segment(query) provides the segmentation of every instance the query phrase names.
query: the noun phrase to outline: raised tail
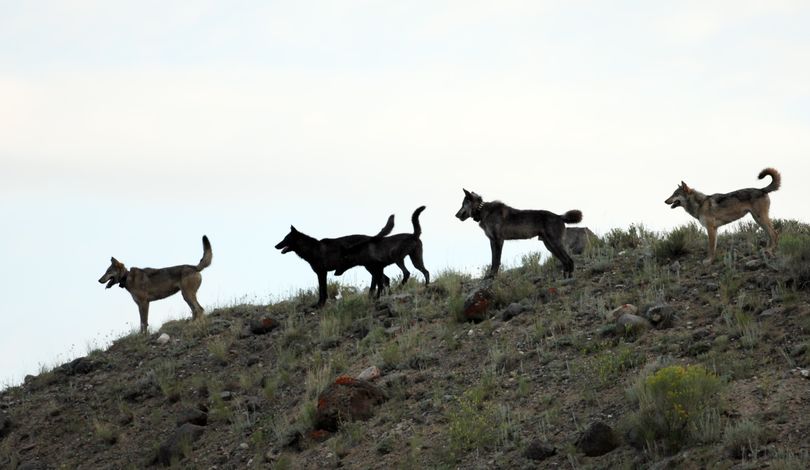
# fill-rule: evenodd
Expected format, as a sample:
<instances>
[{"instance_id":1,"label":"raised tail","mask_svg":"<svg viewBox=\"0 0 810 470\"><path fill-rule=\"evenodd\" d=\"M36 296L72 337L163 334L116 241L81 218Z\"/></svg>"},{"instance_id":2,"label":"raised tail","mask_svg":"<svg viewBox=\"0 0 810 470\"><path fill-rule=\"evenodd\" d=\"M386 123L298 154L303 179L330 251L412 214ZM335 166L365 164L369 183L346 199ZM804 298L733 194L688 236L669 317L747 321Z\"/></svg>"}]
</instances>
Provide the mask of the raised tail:
<instances>
[{"instance_id":1,"label":"raised tail","mask_svg":"<svg viewBox=\"0 0 810 470\"><path fill-rule=\"evenodd\" d=\"M583 217L582 212L578 210L570 210L565 213L562 217L564 223L569 224L581 223Z\"/></svg>"},{"instance_id":2,"label":"raised tail","mask_svg":"<svg viewBox=\"0 0 810 470\"><path fill-rule=\"evenodd\" d=\"M202 239L204 251L203 256L196 267L197 271L200 271L207 267L211 265L212 259L212 250L210 242L208 238L204 235Z\"/></svg>"},{"instance_id":3,"label":"raised tail","mask_svg":"<svg viewBox=\"0 0 810 470\"><path fill-rule=\"evenodd\" d=\"M781 185L781 176L779 172L773 168L765 168L758 174L758 179L762 179L766 176L771 176L772 180L770 184L761 190L767 193L778 190Z\"/></svg>"},{"instance_id":4,"label":"raised tail","mask_svg":"<svg viewBox=\"0 0 810 470\"><path fill-rule=\"evenodd\" d=\"M426 206L419 206L414 212L412 216L413 234L415 237L419 237L421 234L421 227L419 221L419 216Z\"/></svg>"},{"instance_id":5,"label":"raised tail","mask_svg":"<svg viewBox=\"0 0 810 470\"><path fill-rule=\"evenodd\" d=\"M377 240L386 236L390 234L394 227L394 216L392 213L389 217L385 226L381 230L381 231L372 237L372 240Z\"/></svg>"}]
</instances>

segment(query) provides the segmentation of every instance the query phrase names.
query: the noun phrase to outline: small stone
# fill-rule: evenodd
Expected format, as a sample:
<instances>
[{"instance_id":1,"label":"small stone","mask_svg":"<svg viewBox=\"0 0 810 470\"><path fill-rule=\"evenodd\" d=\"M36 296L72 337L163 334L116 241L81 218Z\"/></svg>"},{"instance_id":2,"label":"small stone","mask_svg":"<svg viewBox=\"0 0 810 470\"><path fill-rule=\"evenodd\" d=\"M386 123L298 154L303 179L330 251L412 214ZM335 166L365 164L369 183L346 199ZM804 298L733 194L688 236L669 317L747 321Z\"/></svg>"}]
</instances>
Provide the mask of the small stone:
<instances>
[{"instance_id":1,"label":"small stone","mask_svg":"<svg viewBox=\"0 0 810 470\"><path fill-rule=\"evenodd\" d=\"M12 425L12 423L5 413L0 413L0 439L4 438L4 437L10 433Z\"/></svg>"},{"instance_id":2,"label":"small stone","mask_svg":"<svg viewBox=\"0 0 810 470\"><path fill-rule=\"evenodd\" d=\"M361 372L357 377L358 379L370 381L374 380L380 377L381 373L380 369L376 366L370 366Z\"/></svg>"},{"instance_id":3,"label":"small stone","mask_svg":"<svg viewBox=\"0 0 810 470\"><path fill-rule=\"evenodd\" d=\"M522 304L518 303L512 303L503 311L502 316L503 321L508 321L524 312L529 308Z\"/></svg>"},{"instance_id":4,"label":"small stone","mask_svg":"<svg viewBox=\"0 0 810 470\"><path fill-rule=\"evenodd\" d=\"M224 401L228 401L232 400L234 396L233 392L228 391L224 391L220 393L220 398Z\"/></svg>"},{"instance_id":5,"label":"small stone","mask_svg":"<svg viewBox=\"0 0 810 470\"><path fill-rule=\"evenodd\" d=\"M776 315L780 315L786 310L782 307L772 307L763 311L758 315L761 317L768 317Z\"/></svg>"},{"instance_id":6,"label":"small stone","mask_svg":"<svg viewBox=\"0 0 810 470\"><path fill-rule=\"evenodd\" d=\"M563 243L571 254L579 255L585 252L585 251L590 245L598 240L598 238L588 227L567 227L564 233L563 239Z\"/></svg>"},{"instance_id":7,"label":"small stone","mask_svg":"<svg viewBox=\"0 0 810 470\"><path fill-rule=\"evenodd\" d=\"M170 342L171 338L167 333L163 333L157 338L156 342L157 344L164 345Z\"/></svg>"},{"instance_id":8,"label":"small stone","mask_svg":"<svg viewBox=\"0 0 810 470\"><path fill-rule=\"evenodd\" d=\"M250 321L249 328L250 332L256 335L261 335L266 334L272 331L278 327L279 323L275 320L271 318L267 317L262 318L257 320Z\"/></svg>"},{"instance_id":9,"label":"small stone","mask_svg":"<svg viewBox=\"0 0 810 470\"><path fill-rule=\"evenodd\" d=\"M800 369L800 371L799 371L801 376L806 379L810 379L810 370L806 369Z\"/></svg>"},{"instance_id":10,"label":"small stone","mask_svg":"<svg viewBox=\"0 0 810 470\"><path fill-rule=\"evenodd\" d=\"M646 308L643 316L648 320L658 329L665 329L673 326L675 319L675 311L673 307L664 303L659 303Z\"/></svg>"},{"instance_id":11,"label":"small stone","mask_svg":"<svg viewBox=\"0 0 810 470\"><path fill-rule=\"evenodd\" d=\"M537 461L541 461L556 454L556 448L544 442L538 440L534 440L529 445L524 452L524 456L529 459Z\"/></svg>"},{"instance_id":12,"label":"small stone","mask_svg":"<svg viewBox=\"0 0 810 470\"><path fill-rule=\"evenodd\" d=\"M679 261L677 260L670 265L670 271L676 274L677 276L680 272L681 266Z\"/></svg>"},{"instance_id":13,"label":"small stone","mask_svg":"<svg viewBox=\"0 0 810 470\"><path fill-rule=\"evenodd\" d=\"M620 316L616 321L617 327L626 334L637 334L647 330L652 326L648 320L642 317L633 314L625 313Z\"/></svg>"},{"instance_id":14,"label":"small stone","mask_svg":"<svg viewBox=\"0 0 810 470\"><path fill-rule=\"evenodd\" d=\"M805 354L808 350L808 344L806 343L800 343L792 348L790 353L792 357L796 358L801 356Z\"/></svg>"},{"instance_id":15,"label":"small stone","mask_svg":"<svg viewBox=\"0 0 810 470\"><path fill-rule=\"evenodd\" d=\"M608 321L613 321L620 317L621 315L626 314L630 314L634 315L638 313L638 309L635 305L629 304L624 304L605 314Z\"/></svg>"},{"instance_id":16,"label":"small stone","mask_svg":"<svg viewBox=\"0 0 810 470\"><path fill-rule=\"evenodd\" d=\"M487 284L471 292L465 299L463 309L463 318L476 323L487 319L487 314L492 302L493 295Z\"/></svg>"},{"instance_id":17,"label":"small stone","mask_svg":"<svg viewBox=\"0 0 810 470\"><path fill-rule=\"evenodd\" d=\"M200 426L207 426L207 421L208 415L203 411L196 408L187 408L182 410L176 419L176 423L178 427L184 424L189 423Z\"/></svg>"},{"instance_id":18,"label":"small stone","mask_svg":"<svg viewBox=\"0 0 810 470\"><path fill-rule=\"evenodd\" d=\"M747 261L744 265L745 269L748 270L755 270L759 269L764 265L763 261L758 259L754 259L754 260Z\"/></svg>"},{"instance_id":19,"label":"small stone","mask_svg":"<svg viewBox=\"0 0 810 470\"><path fill-rule=\"evenodd\" d=\"M580 450L586 455L591 457L603 455L615 449L619 444L618 436L610 426L600 421L597 421L590 425L578 438L575 445Z\"/></svg>"},{"instance_id":20,"label":"small stone","mask_svg":"<svg viewBox=\"0 0 810 470\"><path fill-rule=\"evenodd\" d=\"M368 381L356 379L346 376L340 376L321 393L318 398L313 428L335 432L341 423L358 420L365 421L373 415L374 408L386 400L387 396L383 390Z\"/></svg>"},{"instance_id":21,"label":"small stone","mask_svg":"<svg viewBox=\"0 0 810 470\"><path fill-rule=\"evenodd\" d=\"M248 444L243 442L239 444L239 448L242 450L246 450L249 449L249 445Z\"/></svg>"},{"instance_id":22,"label":"small stone","mask_svg":"<svg viewBox=\"0 0 810 470\"><path fill-rule=\"evenodd\" d=\"M201 437L205 429L204 427L186 423L174 431L161 445L155 458L156 461L162 465L167 466L172 465L172 460L176 461L184 457L184 451L190 449L190 445Z\"/></svg>"}]
</instances>

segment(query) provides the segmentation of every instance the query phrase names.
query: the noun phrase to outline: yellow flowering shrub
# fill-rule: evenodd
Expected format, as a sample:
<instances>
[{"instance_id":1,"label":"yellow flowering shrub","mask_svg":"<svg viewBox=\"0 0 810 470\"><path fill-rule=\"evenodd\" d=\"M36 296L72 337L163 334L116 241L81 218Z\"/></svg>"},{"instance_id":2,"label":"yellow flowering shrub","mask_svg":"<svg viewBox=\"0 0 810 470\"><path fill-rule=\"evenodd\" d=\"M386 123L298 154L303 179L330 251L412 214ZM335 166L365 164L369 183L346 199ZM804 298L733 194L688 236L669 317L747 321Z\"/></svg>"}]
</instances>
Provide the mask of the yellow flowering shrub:
<instances>
[{"instance_id":1,"label":"yellow flowering shrub","mask_svg":"<svg viewBox=\"0 0 810 470\"><path fill-rule=\"evenodd\" d=\"M634 390L639 402L639 411L634 421L636 434L648 444L661 439L672 450L679 448L688 443L693 435L701 434L698 429L707 413L716 413L720 403L720 393L723 383L717 376L699 365L687 366L674 365L660 369L637 383Z\"/></svg>"}]
</instances>

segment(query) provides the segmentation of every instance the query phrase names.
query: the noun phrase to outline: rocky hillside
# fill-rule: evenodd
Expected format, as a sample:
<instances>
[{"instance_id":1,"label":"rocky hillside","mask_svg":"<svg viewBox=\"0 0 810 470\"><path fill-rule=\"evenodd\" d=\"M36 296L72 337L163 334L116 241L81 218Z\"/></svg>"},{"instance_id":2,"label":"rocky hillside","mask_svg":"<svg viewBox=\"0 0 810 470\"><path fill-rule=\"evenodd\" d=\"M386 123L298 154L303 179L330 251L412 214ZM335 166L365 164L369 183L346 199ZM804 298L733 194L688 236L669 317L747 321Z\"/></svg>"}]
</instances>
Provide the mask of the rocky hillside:
<instances>
[{"instance_id":1,"label":"rocky hillside","mask_svg":"<svg viewBox=\"0 0 810 470\"><path fill-rule=\"evenodd\" d=\"M308 309L316 297L311 291L272 305L240 305L214 311L200 321L174 320L152 334L121 337L105 351L99 350L0 392L0 469L115 469L170 465L180 468L555 468L810 468L810 290L810 226L779 220L780 246L775 259L761 256L762 233L747 224L719 239L720 260L704 267L706 235L695 226L685 226L666 234L653 234L638 226L611 232L578 254L574 280L561 279L556 260L539 263L539 255L527 255L522 264L502 272L493 282L445 271L427 288L415 279L374 303L351 288L331 284L333 298L321 312Z\"/></svg>"}]
</instances>

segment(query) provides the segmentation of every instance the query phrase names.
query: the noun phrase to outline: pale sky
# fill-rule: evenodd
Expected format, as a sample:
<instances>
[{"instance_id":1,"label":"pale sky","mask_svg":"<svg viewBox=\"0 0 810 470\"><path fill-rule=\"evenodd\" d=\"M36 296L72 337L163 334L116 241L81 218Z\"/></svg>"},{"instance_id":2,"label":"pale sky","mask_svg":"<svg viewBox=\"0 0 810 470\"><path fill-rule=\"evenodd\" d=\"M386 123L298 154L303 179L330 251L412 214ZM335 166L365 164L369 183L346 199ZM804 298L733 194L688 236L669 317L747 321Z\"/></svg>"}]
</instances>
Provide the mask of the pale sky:
<instances>
[{"instance_id":1,"label":"pale sky","mask_svg":"<svg viewBox=\"0 0 810 470\"><path fill-rule=\"evenodd\" d=\"M707 194L766 185L755 176L769 165L783 173L783 188L772 194L772 216L808 221L810 129L810 3L789 1L648 2L436 1L290 1L286 2L0 1L0 319L0 386L19 382L24 375L86 353L137 326L137 309L126 291L97 284L112 254L128 266L159 267L199 261L202 233L211 237L214 264L204 271L199 297L207 310L243 300L263 303L316 285L315 276L303 259L272 249L292 225L317 238L378 231L389 213L397 214L397 231L411 231L410 214L419 204L428 206L422 217L426 265L434 275L449 267L476 272L490 260L488 242L476 224L453 219L465 188L521 208L584 211L584 224L599 233L636 222L661 231L690 221L684 210L671 210L663 203L681 179ZM187 318L190 311L179 296L151 304L150 322L155 328L168 318ZM542 249L537 240L507 243L503 262L516 265L522 254ZM343 278L365 286L368 274L354 269Z\"/></svg>"}]
</instances>

